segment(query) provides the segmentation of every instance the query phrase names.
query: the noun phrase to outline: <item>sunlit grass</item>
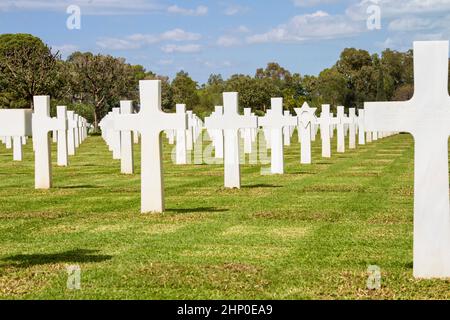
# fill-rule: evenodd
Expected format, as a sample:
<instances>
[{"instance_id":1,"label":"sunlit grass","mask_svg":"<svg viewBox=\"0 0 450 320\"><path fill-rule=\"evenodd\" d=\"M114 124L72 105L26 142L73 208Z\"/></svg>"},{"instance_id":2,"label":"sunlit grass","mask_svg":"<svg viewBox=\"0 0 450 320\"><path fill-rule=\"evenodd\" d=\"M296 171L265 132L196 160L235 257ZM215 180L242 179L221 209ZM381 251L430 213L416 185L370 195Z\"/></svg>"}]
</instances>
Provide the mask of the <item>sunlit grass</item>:
<instances>
[{"instance_id":1,"label":"sunlit grass","mask_svg":"<svg viewBox=\"0 0 450 320\"><path fill-rule=\"evenodd\" d=\"M224 190L223 185L223 169L220 165L174 166L169 159L172 146L165 145L166 214L160 215L140 215L140 175L126 176L120 174L120 163L114 160L100 137L89 138L71 159L69 168L53 168L54 188L48 191L33 190L33 158L30 141L26 147L24 162L13 163L11 151L0 146L0 298L127 299L342 299L365 298L400 299L450 298L449 281L415 280L412 276L413 186L413 143L410 135L400 135L384 139L343 154L334 153L331 159L320 158L320 140L313 144L313 166L299 165L299 145L295 142L286 151L286 174L281 176L261 175L261 166L242 166L242 190ZM382 290L366 290L367 269L368 265L378 265L382 271ZM82 271L81 290L68 290L66 265L79 264ZM137 174L140 166L138 147L136 153Z\"/></svg>"}]
</instances>

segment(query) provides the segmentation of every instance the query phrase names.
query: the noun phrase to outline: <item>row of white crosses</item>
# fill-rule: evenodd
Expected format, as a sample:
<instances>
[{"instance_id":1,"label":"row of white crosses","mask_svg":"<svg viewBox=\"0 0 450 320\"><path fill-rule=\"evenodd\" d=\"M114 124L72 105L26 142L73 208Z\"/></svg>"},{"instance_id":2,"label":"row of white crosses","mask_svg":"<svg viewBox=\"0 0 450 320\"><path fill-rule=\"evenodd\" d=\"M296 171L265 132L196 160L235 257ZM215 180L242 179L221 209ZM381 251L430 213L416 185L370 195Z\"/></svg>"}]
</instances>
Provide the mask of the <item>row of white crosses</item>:
<instances>
[{"instance_id":1,"label":"row of white crosses","mask_svg":"<svg viewBox=\"0 0 450 320\"><path fill-rule=\"evenodd\" d=\"M365 113L360 111L360 119L355 121L353 111L347 121L340 110L337 119L331 115L328 104L322 107L322 114L317 121L321 126L322 152L324 157L331 156L330 137L336 125L338 130L338 140L342 141L346 123L351 137L356 132L356 123L359 128L359 143L363 144L365 130L377 134L370 137L378 139L378 132L392 132L407 131L413 134L416 146L415 177L414 276L423 278L442 277L450 277L450 226L448 160L448 137L450 133L450 99L448 93L448 42L419 43L414 44L415 94L411 101L400 103L365 103ZM141 196L142 212L164 212L164 205L161 142L161 131L166 130L188 130L188 120L186 114L167 114L161 111L161 81L140 81L141 109L140 114L124 115L115 118L115 130L138 130L142 135L142 179ZM239 130L258 129L258 118L250 114L238 115L238 93L224 93L223 111L217 108L211 116L205 119L206 128L212 133L223 131L224 154L225 188L239 188L241 184L239 146ZM260 120L262 125L270 129L270 138L273 150L273 171L280 171L280 127L294 125L280 113L281 99L272 99L272 110ZM307 128L309 123L311 134L314 121L314 110L306 105L297 112L297 126ZM434 108L431 113L426 109L429 105ZM356 142L351 138L352 147Z\"/></svg>"},{"instance_id":2,"label":"row of white crosses","mask_svg":"<svg viewBox=\"0 0 450 320\"><path fill-rule=\"evenodd\" d=\"M48 189L52 187L51 144L49 132L53 131L54 136L57 143L57 162L58 166L68 166L68 156L74 154L76 149L79 145L87 136L87 121L77 115L72 111L67 112L66 106L57 106L57 117L54 118L50 117L50 96L35 96L33 100L34 112L30 109L22 110L0 110L0 136L8 137L12 137L13 143L13 159L17 161L22 161L22 145L26 139L24 138L33 136L33 147L35 154L35 189Z\"/></svg>"}]
</instances>

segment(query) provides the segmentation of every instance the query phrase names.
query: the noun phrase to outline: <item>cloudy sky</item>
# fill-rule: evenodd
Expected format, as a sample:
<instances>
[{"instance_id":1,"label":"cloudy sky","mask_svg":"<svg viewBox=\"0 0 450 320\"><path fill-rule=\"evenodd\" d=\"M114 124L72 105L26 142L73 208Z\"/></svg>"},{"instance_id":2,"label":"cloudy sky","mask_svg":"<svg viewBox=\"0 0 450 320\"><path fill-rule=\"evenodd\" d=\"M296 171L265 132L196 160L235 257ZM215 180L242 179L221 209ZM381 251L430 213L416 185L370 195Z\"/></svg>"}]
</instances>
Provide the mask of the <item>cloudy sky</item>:
<instances>
[{"instance_id":1,"label":"cloudy sky","mask_svg":"<svg viewBox=\"0 0 450 320\"><path fill-rule=\"evenodd\" d=\"M254 74L255 70L270 61L276 61L290 70L304 74L316 74L336 61L343 48L348 47L362 48L374 52L379 52L387 47L399 50L406 50L412 47L412 40L450 39L450 0L233 0L185 1L151 0L0 0L0 33L32 33L66 56L76 50L110 54L124 57L131 63L144 65L149 70L173 77L178 70L186 70L196 81L205 82L211 73L220 73L225 77L235 73ZM72 12L73 5L78 6L81 12L81 29L71 29L67 28L67 20L73 22L68 11ZM367 21L374 7L379 7L381 14L381 29L368 29Z\"/></svg>"}]
</instances>

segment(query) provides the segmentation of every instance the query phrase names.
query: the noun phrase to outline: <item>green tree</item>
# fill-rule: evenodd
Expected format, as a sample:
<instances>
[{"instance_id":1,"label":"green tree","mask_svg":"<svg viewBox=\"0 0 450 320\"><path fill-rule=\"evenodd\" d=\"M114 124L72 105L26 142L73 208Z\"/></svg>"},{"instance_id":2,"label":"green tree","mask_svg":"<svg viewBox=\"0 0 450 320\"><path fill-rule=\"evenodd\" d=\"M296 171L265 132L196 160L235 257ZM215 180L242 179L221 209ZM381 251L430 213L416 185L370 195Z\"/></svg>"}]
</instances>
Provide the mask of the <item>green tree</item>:
<instances>
[{"instance_id":1,"label":"green tree","mask_svg":"<svg viewBox=\"0 0 450 320\"><path fill-rule=\"evenodd\" d=\"M199 98L197 92L197 83L189 75L189 74L183 71L178 72L171 85L173 94L173 100L175 104L186 104L188 109L193 110L197 106L199 102Z\"/></svg>"},{"instance_id":2,"label":"green tree","mask_svg":"<svg viewBox=\"0 0 450 320\"><path fill-rule=\"evenodd\" d=\"M41 41L40 39L29 34L4 34L0 36L0 102L4 107L13 108L26 108L33 107L33 96L38 95L50 95L55 98L59 96L59 90L62 86L61 81L61 66L59 53L52 53L50 48Z\"/></svg>"},{"instance_id":3,"label":"green tree","mask_svg":"<svg viewBox=\"0 0 450 320\"><path fill-rule=\"evenodd\" d=\"M71 80L71 84L73 96L73 100L83 103L91 105L95 128L98 128L98 124L112 106L118 106L121 99L131 99L136 96L137 88L137 79L132 66L126 64L124 59L101 54L95 55L89 52L85 53L77 52L71 55L67 61L70 67L72 75Z\"/></svg>"}]
</instances>

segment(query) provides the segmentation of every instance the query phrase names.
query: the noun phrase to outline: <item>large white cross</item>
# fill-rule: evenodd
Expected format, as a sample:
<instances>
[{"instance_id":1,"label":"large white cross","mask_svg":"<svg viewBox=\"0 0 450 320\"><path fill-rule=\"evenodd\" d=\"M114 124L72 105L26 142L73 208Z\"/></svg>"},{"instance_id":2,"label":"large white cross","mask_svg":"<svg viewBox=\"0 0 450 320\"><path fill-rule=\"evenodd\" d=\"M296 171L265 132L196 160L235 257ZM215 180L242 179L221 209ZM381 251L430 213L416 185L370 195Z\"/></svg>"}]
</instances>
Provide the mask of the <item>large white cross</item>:
<instances>
[{"instance_id":1,"label":"large white cross","mask_svg":"<svg viewBox=\"0 0 450 320\"><path fill-rule=\"evenodd\" d=\"M305 101L301 108L296 108L294 109L298 117L298 127L301 146L301 164L311 164L312 161L311 156L311 135L313 130L312 124L316 122L315 111L316 113L317 108L311 108Z\"/></svg>"},{"instance_id":2,"label":"large white cross","mask_svg":"<svg viewBox=\"0 0 450 320\"><path fill-rule=\"evenodd\" d=\"M176 164L179 165L186 165L187 163L187 143L186 139L188 132L187 130L177 130L176 133ZM187 116L186 109L186 105L184 104L177 104L176 107L176 113L181 116Z\"/></svg>"},{"instance_id":3,"label":"large white cross","mask_svg":"<svg viewBox=\"0 0 450 320\"><path fill-rule=\"evenodd\" d=\"M449 45L447 41L414 42L414 95L411 100L403 102L373 102L365 103L365 121L366 129L373 132L382 131L393 131L408 132L413 135L415 143L415 173L414 182L415 186L414 205L414 276L420 278L437 278L450 277L450 226L449 193L448 142L450 131L450 98L448 92L448 61Z\"/></svg>"},{"instance_id":4,"label":"large white cross","mask_svg":"<svg viewBox=\"0 0 450 320\"><path fill-rule=\"evenodd\" d=\"M336 116L337 124L337 152L341 153L345 152L345 125L351 123L351 121L345 114L344 106L338 106L337 109L337 118Z\"/></svg>"},{"instance_id":5,"label":"large white cross","mask_svg":"<svg viewBox=\"0 0 450 320\"><path fill-rule=\"evenodd\" d=\"M243 132L244 144L244 153L247 154L251 154L252 152L252 129L250 128L244 128L242 134ZM244 108L244 116L246 116L248 117L252 115L251 108Z\"/></svg>"},{"instance_id":6,"label":"large white cross","mask_svg":"<svg viewBox=\"0 0 450 320\"><path fill-rule=\"evenodd\" d=\"M224 172L225 188L240 188L241 184L240 173L239 130L246 128L257 128L258 122L256 116L242 116L238 114L238 92L229 92L223 93L224 111L223 115L217 114L214 115L205 119L205 124L208 129L224 130Z\"/></svg>"},{"instance_id":7,"label":"large white cross","mask_svg":"<svg viewBox=\"0 0 450 320\"><path fill-rule=\"evenodd\" d=\"M349 124L349 149L355 149L356 147L356 123L357 125L356 109L354 108L350 108L349 111L349 118L348 116Z\"/></svg>"},{"instance_id":8,"label":"large white cross","mask_svg":"<svg viewBox=\"0 0 450 320\"><path fill-rule=\"evenodd\" d=\"M322 142L322 157L327 158L331 158L331 150L330 131L332 131L331 127L336 121L330 113L330 105L322 105L322 110L320 118L317 119L317 121L320 125L321 138Z\"/></svg>"},{"instance_id":9,"label":"large white cross","mask_svg":"<svg viewBox=\"0 0 450 320\"><path fill-rule=\"evenodd\" d=\"M31 128L32 118L32 113L31 109L24 110L22 109L0 109L0 136L5 136L6 140L5 142L11 147L13 148L13 161L22 161L23 154L22 151L22 143L25 136L31 136L32 132L32 126ZM11 136L12 138L12 145L11 142Z\"/></svg>"},{"instance_id":10,"label":"large white cross","mask_svg":"<svg viewBox=\"0 0 450 320\"><path fill-rule=\"evenodd\" d=\"M68 154L71 155L75 155L76 150L75 147L75 133L77 125L76 121L75 120L75 116L74 111L67 111L68 125L68 137L67 135L68 143Z\"/></svg>"},{"instance_id":11,"label":"large white cross","mask_svg":"<svg viewBox=\"0 0 450 320\"><path fill-rule=\"evenodd\" d=\"M360 145L364 145L366 144L365 137L365 128L364 121L365 123L364 117L365 119L365 113L364 109L359 109L358 112L357 122L358 124L358 144Z\"/></svg>"},{"instance_id":12,"label":"large white cross","mask_svg":"<svg viewBox=\"0 0 450 320\"><path fill-rule=\"evenodd\" d=\"M49 136L49 132L53 130L67 130L67 119L60 113L57 118L50 118L50 96L34 96L34 112L32 118L32 123L33 141L35 149L35 189L48 189L52 187L51 153L51 145Z\"/></svg>"},{"instance_id":13,"label":"large white cross","mask_svg":"<svg viewBox=\"0 0 450 320\"><path fill-rule=\"evenodd\" d=\"M57 131L55 130L52 132L56 132L57 142L57 166L68 166L68 145L67 134L68 130L67 129L68 125L67 116L67 106L57 106L57 119L66 119L66 123L65 128L61 128Z\"/></svg>"},{"instance_id":14,"label":"large white cross","mask_svg":"<svg viewBox=\"0 0 450 320\"><path fill-rule=\"evenodd\" d=\"M283 135L283 128L289 128L289 126L298 126L298 119L283 112L283 98L271 98L271 111L264 116L259 118L259 125L266 129L270 130L271 158L271 174L283 174L284 170Z\"/></svg>"},{"instance_id":15,"label":"large white cross","mask_svg":"<svg viewBox=\"0 0 450 320\"><path fill-rule=\"evenodd\" d=\"M132 130L124 130L120 132L120 149L121 171L122 174L134 174L134 164L133 143ZM120 114L132 114L133 108L132 101L126 100L120 102Z\"/></svg>"},{"instance_id":16,"label":"large white cross","mask_svg":"<svg viewBox=\"0 0 450 320\"><path fill-rule=\"evenodd\" d=\"M139 82L140 92L140 112L136 114L124 114L114 117L115 130L136 130L140 132L141 136L141 213L160 213L164 212L164 193L162 151L162 141L161 132L165 130L187 130L187 119L185 115L173 114L169 114L162 111L161 106L161 80L143 80Z\"/></svg>"}]
</instances>

